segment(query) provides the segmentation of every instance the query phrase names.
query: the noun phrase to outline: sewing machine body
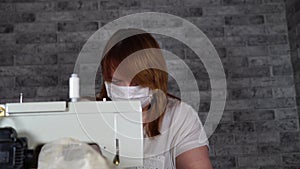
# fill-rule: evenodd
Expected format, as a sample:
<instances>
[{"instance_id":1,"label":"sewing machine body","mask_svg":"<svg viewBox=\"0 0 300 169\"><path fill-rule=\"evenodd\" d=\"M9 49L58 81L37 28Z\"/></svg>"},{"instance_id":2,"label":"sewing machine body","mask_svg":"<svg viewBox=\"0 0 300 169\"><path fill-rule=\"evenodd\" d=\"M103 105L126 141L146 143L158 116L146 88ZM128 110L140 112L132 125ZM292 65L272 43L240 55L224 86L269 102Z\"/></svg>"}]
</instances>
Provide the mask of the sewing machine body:
<instances>
[{"instance_id":1,"label":"sewing machine body","mask_svg":"<svg viewBox=\"0 0 300 169\"><path fill-rule=\"evenodd\" d=\"M67 105L66 102L48 102L26 103L10 103L5 105L7 116L0 119L0 127L14 127L20 137L27 137L28 139L29 148L35 148L37 145L46 143L60 138L69 137L77 139L84 142L92 143L96 143L100 146L102 153L109 161L113 161L116 151L115 138L119 138L120 167L125 167L140 166L144 163L142 162L143 152L143 140L142 117L140 102L136 101L122 101L114 102L110 101L104 102L89 101L87 102L69 102Z\"/></svg>"}]
</instances>

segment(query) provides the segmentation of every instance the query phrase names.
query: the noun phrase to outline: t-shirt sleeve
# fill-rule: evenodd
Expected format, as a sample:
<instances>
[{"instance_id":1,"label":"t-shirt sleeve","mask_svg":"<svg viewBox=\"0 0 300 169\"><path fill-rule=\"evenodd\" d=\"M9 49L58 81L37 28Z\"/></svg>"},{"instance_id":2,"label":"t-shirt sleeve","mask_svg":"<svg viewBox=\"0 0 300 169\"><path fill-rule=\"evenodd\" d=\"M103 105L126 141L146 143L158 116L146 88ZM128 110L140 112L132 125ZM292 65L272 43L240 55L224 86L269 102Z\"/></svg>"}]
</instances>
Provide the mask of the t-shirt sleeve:
<instances>
[{"instance_id":1,"label":"t-shirt sleeve","mask_svg":"<svg viewBox=\"0 0 300 169\"><path fill-rule=\"evenodd\" d=\"M183 153L194 148L195 148L203 146L208 146L208 140L203 126L196 111L190 106L185 104L181 104L180 108L176 110L178 111L177 118L178 130L175 137L176 141L175 151L175 155L176 157L182 153Z\"/></svg>"}]
</instances>

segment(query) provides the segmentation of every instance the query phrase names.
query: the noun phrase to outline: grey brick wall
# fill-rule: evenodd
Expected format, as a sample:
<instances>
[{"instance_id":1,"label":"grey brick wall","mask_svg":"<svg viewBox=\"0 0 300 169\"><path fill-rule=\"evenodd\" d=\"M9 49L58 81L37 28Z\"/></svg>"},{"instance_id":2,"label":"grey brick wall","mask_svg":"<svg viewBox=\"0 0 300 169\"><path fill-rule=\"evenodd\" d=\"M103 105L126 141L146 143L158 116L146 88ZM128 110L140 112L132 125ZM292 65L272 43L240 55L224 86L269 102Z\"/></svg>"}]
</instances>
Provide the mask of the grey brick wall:
<instances>
[{"instance_id":1,"label":"grey brick wall","mask_svg":"<svg viewBox=\"0 0 300 169\"><path fill-rule=\"evenodd\" d=\"M24 96L24 101L68 100L68 79L73 70L75 61L82 46L91 34L106 23L125 15L138 12L149 11L154 11L170 13L185 18L200 28L209 38L217 49L225 69L228 86L228 98L221 122L210 139L210 153L214 168L257 169L295 169L300 167L300 145L299 118L296 102L300 92L299 39L296 33L299 29L299 18L298 11L300 4L297 0L287 0L286 5L284 0L173 0L86 0L82 1L62 0L45 1L41 0L0 0L0 103L16 102L21 91ZM191 69L197 79L201 98L201 103L192 106L199 109L199 114L204 122L210 107L211 91L207 73L202 63L188 47L173 39L160 36L156 36L163 48L172 52L184 60ZM180 91L174 79L171 78L169 90L177 96L181 94L192 96L195 91ZM177 69L177 73L181 80L186 80L184 70Z\"/></svg>"}]
</instances>

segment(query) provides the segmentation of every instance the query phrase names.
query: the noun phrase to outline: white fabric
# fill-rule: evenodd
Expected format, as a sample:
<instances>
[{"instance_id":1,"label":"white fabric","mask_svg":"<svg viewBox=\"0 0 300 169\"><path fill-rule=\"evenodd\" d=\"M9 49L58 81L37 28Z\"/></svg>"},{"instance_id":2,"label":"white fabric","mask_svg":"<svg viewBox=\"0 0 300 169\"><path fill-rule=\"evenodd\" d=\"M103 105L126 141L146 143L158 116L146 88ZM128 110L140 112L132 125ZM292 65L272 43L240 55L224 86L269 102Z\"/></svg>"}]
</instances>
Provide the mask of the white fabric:
<instances>
[{"instance_id":1,"label":"white fabric","mask_svg":"<svg viewBox=\"0 0 300 169\"><path fill-rule=\"evenodd\" d=\"M190 106L183 102L178 101L177 99L169 98L167 107L163 121L161 131L161 135L154 137L154 139L145 138L144 143L144 157L147 159L144 159L144 167L136 167L139 168L150 169L154 168L165 169L172 169L176 168L175 158L182 153L195 148L208 145L208 141L202 124L200 120L196 111Z\"/></svg>"},{"instance_id":2,"label":"white fabric","mask_svg":"<svg viewBox=\"0 0 300 169\"><path fill-rule=\"evenodd\" d=\"M39 155L38 162L38 169L95 169L112 169L112 167L108 165L107 161L100 155L100 153L95 150L87 144L71 138L63 138L51 142L44 145Z\"/></svg>"},{"instance_id":3,"label":"white fabric","mask_svg":"<svg viewBox=\"0 0 300 169\"><path fill-rule=\"evenodd\" d=\"M142 107L146 106L147 105L151 102L152 95L152 91L149 87L133 86L119 86L112 83L106 82L105 81L105 85L108 97L112 99L113 101L124 100L137 100L141 102Z\"/></svg>"}]
</instances>

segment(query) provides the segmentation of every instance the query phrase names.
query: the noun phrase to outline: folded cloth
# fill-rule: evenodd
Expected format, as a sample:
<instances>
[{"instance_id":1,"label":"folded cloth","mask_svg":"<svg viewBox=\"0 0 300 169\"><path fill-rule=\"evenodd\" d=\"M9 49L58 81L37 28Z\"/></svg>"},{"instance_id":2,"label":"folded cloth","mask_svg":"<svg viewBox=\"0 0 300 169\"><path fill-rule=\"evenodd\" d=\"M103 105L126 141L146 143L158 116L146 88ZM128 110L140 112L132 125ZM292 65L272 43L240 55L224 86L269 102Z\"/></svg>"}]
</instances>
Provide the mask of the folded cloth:
<instances>
[{"instance_id":1,"label":"folded cloth","mask_svg":"<svg viewBox=\"0 0 300 169\"><path fill-rule=\"evenodd\" d=\"M38 169L113 169L108 164L106 160L100 155L100 153L93 149L90 145L71 138L62 138L46 144L42 148L38 160Z\"/></svg>"}]
</instances>

